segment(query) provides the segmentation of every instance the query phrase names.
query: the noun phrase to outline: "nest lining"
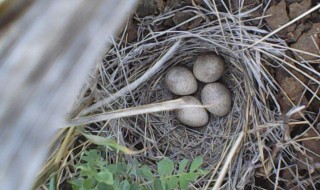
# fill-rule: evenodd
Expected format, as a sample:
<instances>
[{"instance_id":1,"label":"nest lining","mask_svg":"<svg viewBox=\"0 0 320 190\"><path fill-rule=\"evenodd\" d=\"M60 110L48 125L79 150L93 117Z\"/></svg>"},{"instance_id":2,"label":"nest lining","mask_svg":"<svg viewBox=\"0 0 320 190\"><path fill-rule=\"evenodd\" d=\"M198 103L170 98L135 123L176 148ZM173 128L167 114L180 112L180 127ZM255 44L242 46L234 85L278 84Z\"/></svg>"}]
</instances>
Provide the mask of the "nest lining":
<instances>
[{"instance_id":1,"label":"nest lining","mask_svg":"<svg viewBox=\"0 0 320 190\"><path fill-rule=\"evenodd\" d=\"M211 183L210 177L217 178L217 173L214 169L220 167L239 133L243 131L247 133L241 147L231 163L226 179L230 178L222 186L227 189L242 188L248 185L254 185L254 173L259 169L263 168L266 176L271 175L269 169L265 165L266 158L271 158L268 163L273 168L277 168L272 159L274 147L282 143L286 133L280 113L280 108L275 96L279 86L268 71L268 67L282 67L288 63L283 61L286 56L287 49L284 42L277 38L269 38L253 47L246 48L269 33L258 26L249 25L253 21L258 21L263 18L252 19L250 14L254 9L240 14L220 13L218 18L213 4L208 4L209 9L197 9L188 6L175 10L168 10L163 15L146 17L140 21L137 40L130 44L126 43L123 36L117 39L113 38L112 43L113 47L108 51L99 67L99 72L92 80L96 82L91 91L97 102L109 97L138 79L160 59L176 41L180 41L179 46L169 60L153 75L136 88L98 109L93 110L95 114L171 100L179 97L170 93L164 84L164 74L168 68L177 65L184 65L191 68L194 58L203 53L213 52L223 57L227 65L226 72L220 81L231 90L233 103L231 112L226 117L216 117L211 115L210 121L207 126L195 129L186 127L177 120L172 111L165 111L115 119L107 122L99 122L94 125L101 129L104 125L102 136L113 137L121 144L135 150L146 148L145 154L135 157L142 163L147 164L156 171L156 161L164 157L168 157L177 162L185 158L190 159L200 155L204 158L204 168L215 172L198 181L194 186L201 187ZM177 11L192 12L198 14L179 25L169 29L161 30L162 23ZM186 31L179 30L179 27L200 17L204 18L201 25ZM290 157L296 157L291 145L284 145L283 152ZM132 156L121 155L126 161L131 162ZM116 155L110 151L108 159L113 159ZM309 69L310 65L303 65ZM88 126L88 130L95 128ZM261 156L261 150L265 156Z\"/></svg>"}]
</instances>

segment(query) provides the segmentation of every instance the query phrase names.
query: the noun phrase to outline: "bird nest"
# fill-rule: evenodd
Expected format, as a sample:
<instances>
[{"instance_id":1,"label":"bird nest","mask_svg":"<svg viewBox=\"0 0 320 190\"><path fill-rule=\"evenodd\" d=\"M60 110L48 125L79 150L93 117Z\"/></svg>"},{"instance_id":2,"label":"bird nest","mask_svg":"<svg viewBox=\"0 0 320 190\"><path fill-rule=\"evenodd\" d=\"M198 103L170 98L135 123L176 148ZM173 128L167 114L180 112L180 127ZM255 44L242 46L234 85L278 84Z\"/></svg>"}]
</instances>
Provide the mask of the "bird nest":
<instances>
[{"instance_id":1,"label":"bird nest","mask_svg":"<svg viewBox=\"0 0 320 190\"><path fill-rule=\"evenodd\" d=\"M138 33L137 39L130 43L126 43L127 26L122 36L112 38L110 48L88 82L88 87L81 100L92 99L93 103L85 105L80 115L88 115L85 120L78 119L75 123L85 125L86 131L112 138L122 145L133 150L141 150L140 154L133 156L117 153L112 151L108 152L108 159L113 160L117 157L122 157L125 161L130 162L134 159L149 166L156 171L156 161L166 157L177 162L186 158L191 160L198 156L202 156L204 161L203 168L210 171L208 175L200 179L194 184L194 188L201 188L213 185L222 173L225 166L222 186L227 189L237 188L242 189L246 186L254 186L257 174L262 175L274 181L274 176L280 173L279 159L288 160L296 159L296 154L293 147L298 145L291 140L288 124L292 115L301 113L301 105L292 105L292 109L286 114L281 114L281 108L276 96L281 90L270 70L281 68L294 68L297 72L305 73L297 68L302 65L287 55L289 50L291 55L298 55L289 49L284 41L274 36L265 37L269 32L261 28L262 17L253 18L252 14L256 9L233 13L227 12L218 14L215 4L206 3L207 8L196 8L192 6L187 6L177 9L169 9L159 16L148 16L139 20ZM165 86L164 79L167 70L176 65L191 67L197 56L209 52L222 56L226 64L226 71L224 75L219 81L229 88L232 94L232 109L229 114L223 117L218 117L211 115L209 123L205 126L200 128L190 128L177 121L172 109L182 106L176 102L180 97L172 94ZM197 14L171 28L163 28L163 24L169 18L173 17L178 12L188 12ZM181 29L195 22L201 18L200 23L187 29ZM309 65L304 63L303 67L309 70L315 70ZM299 66L292 65L288 60L295 62ZM310 124L310 120L300 120ZM315 117L309 112L311 118ZM282 179L278 178L280 184Z\"/></svg>"}]
</instances>

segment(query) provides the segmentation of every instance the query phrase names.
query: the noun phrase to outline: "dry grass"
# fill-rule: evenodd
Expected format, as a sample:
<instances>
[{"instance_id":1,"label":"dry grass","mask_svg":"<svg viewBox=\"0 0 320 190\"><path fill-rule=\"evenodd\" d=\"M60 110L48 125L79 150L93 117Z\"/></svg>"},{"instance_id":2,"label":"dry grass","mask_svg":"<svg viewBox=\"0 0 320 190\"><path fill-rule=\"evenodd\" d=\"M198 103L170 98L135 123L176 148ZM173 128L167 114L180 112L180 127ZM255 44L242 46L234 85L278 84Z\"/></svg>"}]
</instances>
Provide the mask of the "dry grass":
<instances>
[{"instance_id":1,"label":"dry grass","mask_svg":"<svg viewBox=\"0 0 320 190\"><path fill-rule=\"evenodd\" d=\"M251 14L259 7L244 11L240 8L237 12L218 13L214 3L206 1L207 8L188 6L175 10L167 9L164 14L157 16L151 16L140 19L137 41L130 44L125 42L126 32L119 38L111 38L112 46L89 80L87 93L79 100L85 102L89 97L96 102L84 108L77 118L69 121L80 125L85 124L87 130L105 136L112 137L120 144L132 149L146 149L143 154L134 157L126 155L112 153L108 156L117 160L121 157L130 162L133 158L155 169L155 161L165 157L178 161L184 158L191 159L199 155L203 156L205 168L211 171L209 175L200 179L193 185L194 189L212 188L216 181L221 184L223 189L242 189L246 186L255 187L254 175L259 173L268 179L277 188L282 189L279 185L286 181L280 177L280 172L286 168L290 169L295 177L295 184L302 189L311 183L315 183L320 176L312 175L307 181L294 170L289 163L296 158L296 151L304 149L298 142L298 138L291 138L289 134L289 124L313 126L318 115L306 111L302 105L292 103L292 110L286 114L282 114L276 95L282 90L270 72L270 68L283 68L304 86L306 91L310 91L315 99L320 100L318 95L297 77L295 73L300 73L319 86L320 81L309 73L320 76L309 63L302 61L298 62L288 55L288 51L297 56L297 51L286 46L286 43L262 28L262 17L253 19ZM212 117L208 125L200 129L187 128L177 121L174 115L170 110L176 108L168 101L177 98L168 91L164 85L163 76L168 68L177 65L184 65L191 66L195 56L205 52L214 52L220 55L225 59L228 70L221 81L232 91L233 105L231 113L224 117ZM89 143L80 138L75 132L71 141L67 138L70 148L60 164L58 172L58 184L75 175L72 168L82 150L88 148ZM178 11L197 13L194 17L189 19L177 26L162 31L159 27L165 19L173 16ZM200 26L186 31L181 31L178 27L201 17L204 21ZM295 121L289 118L296 112L301 114L303 120ZM158 112L143 109L143 105L147 105ZM235 142L239 145L239 149L232 149ZM141 111L132 113L132 109ZM295 65L286 61L292 60ZM222 167L224 172L220 172ZM239 134L241 138L239 143Z\"/></svg>"}]
</instances>

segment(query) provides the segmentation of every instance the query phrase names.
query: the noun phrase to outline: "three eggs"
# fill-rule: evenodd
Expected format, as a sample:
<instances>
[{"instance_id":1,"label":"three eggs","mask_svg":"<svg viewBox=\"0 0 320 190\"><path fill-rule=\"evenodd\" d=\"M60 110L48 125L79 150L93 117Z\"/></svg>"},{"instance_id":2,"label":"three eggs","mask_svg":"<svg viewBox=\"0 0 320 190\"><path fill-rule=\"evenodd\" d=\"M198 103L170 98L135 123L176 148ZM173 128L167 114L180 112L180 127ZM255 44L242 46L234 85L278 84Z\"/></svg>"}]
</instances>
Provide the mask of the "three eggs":
<instances>
[{"instance_id":1,"label":"three eggs","mask_svg":"<svg viewBox=\"0 0 320 190\"><path fill-rule=\"evenodd\" d=\"M219 116L225 116L231 109L231 93L224 85L216 81L222 77L225 69L225 63L220 57L214 54L208 54L197 57L193 66L193 71L191 71L187 68L182 66L177 66L169 69L165 76L165 83L168 89L173 93L181 96L186 103L193 105L199 105L199 107L184 108L175 110L175 114L178 120L179 120L184 124L191 127L201 127L207 124L209 120L209 116L207 112L208 111L214 115ZM201 89L201 102L196 98L190 95L194 93L198 90L198 84L197 80L204 83L208 83Z\"/></svg>"}]
</instances>

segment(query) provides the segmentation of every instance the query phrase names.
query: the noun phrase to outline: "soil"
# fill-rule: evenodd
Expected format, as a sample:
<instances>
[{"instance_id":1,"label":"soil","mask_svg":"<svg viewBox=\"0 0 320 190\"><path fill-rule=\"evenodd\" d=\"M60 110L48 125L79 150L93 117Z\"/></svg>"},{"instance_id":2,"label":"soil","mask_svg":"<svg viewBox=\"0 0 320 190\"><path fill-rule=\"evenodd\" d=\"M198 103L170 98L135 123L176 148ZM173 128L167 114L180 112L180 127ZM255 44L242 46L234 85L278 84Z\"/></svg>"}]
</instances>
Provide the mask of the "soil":
<instances>
[{"instance_id":1,"label":"soil","mask_svg":"<svg viewBox=\"0 0 320 190\"><path fill-rule=\"evenodd\" d=\"M289 130L291 137L298 137L298 139L302 139L300 145L305 148L296 151L296 160L287 160L291 166L295 164L297 171L293 168L288 168L280 172L280 177L289 181L294 181L294 176L291 172L297 172L301 174L301 180L307 179L309 175L319 175L320 163L319 137L319 130L320 126L318 117L319 113L320 102L309 90L305 90L306 86L316 93L319 98L320 94L319 85L305 76L287 66L284 68L274 69L270 68L270 73L273 73L275 79L282 90L276 98L280 104L281 110L283 114L287 113L292 107L292 103L295 105L307 105L302 114L295 114L290 118L299 121L303 121L303 118L307 118L314 127L310 127L303 125L290 125ZM289 47L314 54L319 56L320 38L320 11L316 11L311 14L303 18L286 28L277 33L277 36L285 41ZM269 4L264 15L271 15L264 19L265 27L272 31L284 25L313 7L317 4L317 0L274 0ZM162 13L166 6L174 6L178 8L184 6L192 6L196 5L205 6L205 3L201 0L141 0L137 9L135 17L130 23L128 31L127 42L129 43L138 38L137 33L137 26L139 18L160 14ZM317 81L320 81L319 71L320 73L319 59L315 59L315 57L309 54L298 53L297 55L288 55L295 60L305 64L311 64L317 73L311 72L294 63L293 61L287 60L292 66L300 69L311 76ZM177 11L172 19L170 18L163 22L163 30L181 23L194 16L191 12L186 13ZM256 16L261 16L266 5L261 0L250 0L245 2L242 6L244 9L257 6L262 3L262 7L252 14ZM185 25L181 26L178 30L189 30L200 25L203 20L201 17ZM256 177L256 186L270 186L270 182L266 178ZM226 1L226 5L231 7L232 11L236 11L240 5L238 0ZM294 182L287 183L281 182L284 189L293 189L298 187ZM220 11L226 11L220 1L215 1ZM313 118L309 116L304 113L312 113ZM315 187L310 184L305 186L309 188ZM287 70L291 71L294 75L290 75ZM231 5L227 4L231 1ZM302 140L307 138L308 140Z\"/></svg>"}]
</instances>

